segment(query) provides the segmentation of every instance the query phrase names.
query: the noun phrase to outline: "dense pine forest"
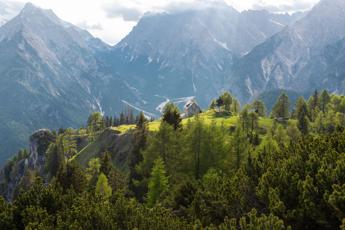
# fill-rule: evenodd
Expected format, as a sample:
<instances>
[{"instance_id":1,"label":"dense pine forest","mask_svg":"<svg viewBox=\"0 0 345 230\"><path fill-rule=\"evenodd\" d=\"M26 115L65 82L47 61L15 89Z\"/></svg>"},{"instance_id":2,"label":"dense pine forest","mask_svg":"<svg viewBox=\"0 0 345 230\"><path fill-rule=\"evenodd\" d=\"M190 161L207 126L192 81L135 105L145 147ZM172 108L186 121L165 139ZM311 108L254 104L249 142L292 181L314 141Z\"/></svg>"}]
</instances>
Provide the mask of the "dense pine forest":
<instances>
[{"instance_id":1,"label":"dense pine forest","mask_svg":"<svg viewBox=\"0 0 345 230\"><path fill-rule=\"evenodd\" d=\"M116 118L104 116L100 113L91 114L85 127L78 129L62 129L56 132L46 131L39 136L36 148L22 151L3 168L0 177L0 195L0 229L242 229L345 229L345 96L331 95L327 91L315 92L309 99L299 98L294 106L284 93L277 99L272 111L267 111L264 102L257 100L250 104L241 106L237 100L227 92L211 102L208 109L192 117L182 119L181 112L174 104L166 104L160 120L151 121L142 113L136 117L131 112Z\"/></svg>"}]
</instances>

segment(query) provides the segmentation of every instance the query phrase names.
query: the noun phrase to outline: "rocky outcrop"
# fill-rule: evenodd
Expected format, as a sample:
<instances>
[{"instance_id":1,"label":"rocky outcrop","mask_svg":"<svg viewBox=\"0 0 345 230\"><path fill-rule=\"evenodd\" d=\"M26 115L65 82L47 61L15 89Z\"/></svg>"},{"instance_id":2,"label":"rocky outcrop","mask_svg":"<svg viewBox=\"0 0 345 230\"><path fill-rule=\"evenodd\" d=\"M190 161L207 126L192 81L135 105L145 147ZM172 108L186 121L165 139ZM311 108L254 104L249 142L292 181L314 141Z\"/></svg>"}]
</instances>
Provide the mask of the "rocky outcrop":
<instances>
[{"instance_id":1,"label":"rocky outcrop","mask_svg":"<svg viewBox=\"0 0 345 230\"><path fill-rule=\"evenodd\" d=\"M26 175L32 175L32 171L44 178L45 154L49 146L55 139L55 135L49 130L45 129L41 129L32 134L29 139L30 141L30 146L29 155L19 155L15 158L7 163L4 168L0 172L0 195L4 196L8 200L12 200L14 194L19 184L24 180Z\"/></svg>"},{"instance_id":2,"label":"rocky outcrop","mask_svg":"<svg viewBox=\"0 0 345 230\"><path fill-rule=\"evenodd\" d=\"M29 168L37 170L38 172L42 172L44 168L45 160L45 155L46 151L51 143L54 141L55 137L50 130L46 129L42 129L37 131L32 135L30 137L30 154L28 160L28 164Z\"/></svg>"}]
</instances>

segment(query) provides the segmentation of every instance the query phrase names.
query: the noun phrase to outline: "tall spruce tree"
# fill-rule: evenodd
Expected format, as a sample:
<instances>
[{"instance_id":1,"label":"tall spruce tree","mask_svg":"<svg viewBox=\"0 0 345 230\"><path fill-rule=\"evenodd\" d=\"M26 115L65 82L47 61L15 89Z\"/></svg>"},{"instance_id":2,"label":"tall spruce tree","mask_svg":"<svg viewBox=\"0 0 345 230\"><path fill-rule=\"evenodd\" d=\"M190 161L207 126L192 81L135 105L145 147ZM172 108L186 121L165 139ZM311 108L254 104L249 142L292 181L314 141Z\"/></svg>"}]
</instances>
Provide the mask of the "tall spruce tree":
<instances>
[{"instance_id":1,"label":"tall spruce tree","mask_svg":"<svg viewBox=\"0 0 345 230\"><path fill-rule=\"evenodd\" d=\"M224 110L228 112L232 111L231 110L231 106L233 99L229 92L224 92L223 95L222 94L220 98L222 99L224 106Z\"/></svg>"},{"instance_id":2,"label":"tall spruce tree","mask_svg":"<svg viewBox=\"0 0 345 230\"><path fill-rule=\"evenodd\" d=\"M247 154L247 149L249 145L246 135L240 127L237 127L233 137L232 144L231 143L232 149L234 166L237 171L240 168L242 161Z\"/></svg>"},{"instance_id":3,"label":"tall spruce tree","mask_svg":"<svg viewBox=\"0 0 345 230\"><path fill-rule=\"evenodd\" d=\"M241 106L239 102L236 98L233 98L233 101L231 107L231 112L236 115L237 114L238 114L241 108Z\"/></svg>"},{"instance_id":4,"label":"tall spruce tree","mask_svg":"<svg viewBox=\"0 0 345 230\"><path fill-rule=\"evenodd\" d=\"M104 128L105 126L105 121L101 113L99 112L93 112L89 117L87 122L88 130L91 132L96 132Z\"/></svg>"},{"instance_id":5,"label":"tall spruce tree","mask_svg":"<svg viewBox=\"0 0 345 230\"><path fill-rule=\"evenodd\" d=\"M143 129L147 122L147 120L143 112L140 112L137 123L137 125L136 125L138 129Z\"/></svg>"},{"instance_id":6,"label":"tall spruce tree","mask_svg":"<svg viewBox=\"0 0 345 230\"><path fill-rule=\"evenodd\" d=\"M331 99L331 98L329 94L325 89L324 91L322 91L320 98L320 108L323 113L325 113L327 109L327 105L328 105Z\"/></svg>"},{"instance_id":7,"label":"tall spruce tree","mask_svg":"<svg viewBox=\"0 0 345 230\"><path fill-rule=\"evenodd\" d=\"M100 160L101 167L100 165L100 171L106 175L108 178L113 167L111 155L108 151L106 151L101 155Z\"/></svg>"},{"instance_id":8,"label":"tall spruce tree","mask_svg":"<svg viewBox=\"0 0 345 230\"><path fill-rule=\"evenodd\" d=\"M174 127L175 131L176 130L181 127L181 121L182 121L180 113L178 108L172 103L168 103L164 108L162 120L168 124Z\"/></svg>"},{"instance_id":9,"label":"tall spruce tree","mask_svg":"<svg viewBox=\"0 0 345 230\"><path fill-rule=\"evenodd\" d=\"M298 127L302 134L308 134L309 126L308 114L308 110L307 105L305 101L301 96L297 101L296 106L296 115L298 122Z\"/></svg>"},{"instance_id":10,"label":"tall spruce tree","mask_svg":"<svg viewBox=\"0 0 345 230\"><path fill-rule=\"evenodd\" d=\"M112 189L108 182L108 180L106 176L102 173L101 173L98 178L96 186L95 191L96 196L102 199L107 200L111 197L112 193Z\"/></svg>"},{"instance_id":11,"label":"tall spruce tree","mask_svg":"<svg viewBox=\"0 0 345 230\"><path fill-rule=\"evenodd\" d=\"M264 102L260 100L255 100L252 104L251 106L254 111L254 112L258 114L258 116L263 117L267 116L266 115L266 108Z\"/></svg>"},{"instance_id":12,"label":"tall spruce tree","mask_svg":"<svg viewBox=\"0 0 345 230\"><path fill-rule=\"evenodd\" d=\"M159 158L155 160L154 165L152 169L151 176L149 180L148 189L147 199L147 203L148 207L153 207L161 197L161 196L168 188L168 178L166 175L165 167L162 158L159 157Z\"/></svg>"},{"instance_id":13,"label":"tall spruce tree","mask_svg":"<svg viewBox=\"0 0 345 230\"><path fill-rule=\"evenodd\" d=\"M61 135L56 139L55 143L52 143L49 147L47 151L47 156L46 169L50 178L57 177L58 173L64 171L66 163L65 156L64 140L62 135Z\"/></svg>"},{"instance_id":14,"label":"tall spruce tree","mask_svg":"<svg viewBox=\"0 0 345 230\"><path fill-rule=\"evenodd\" d=\"M288 119L289 117L289 108L290 104L289 99L287 95L287 94L284 93L280 95L276 103L273 108L271 117L278 119Z\"/></svg>"},{"instance_id":15,"label":"tall spruce tree","mask_svg":"<svg viewBox=\"0 0 345 230\"><path fill-rule=\"evenodd\" d=\"M139 201L143 201L143 197L147 190L142 182L144 176L138 171L138 167L143 160L142 152L146 146L147 140L148 131L147 126L147 121L143 113L140 113L137 125L137 128L134 133L133 148L130 154L129 159L129 177L128 182L129 182L128 186L130 191L132 191L134 195Z\"/></svg>"}]
</instances>

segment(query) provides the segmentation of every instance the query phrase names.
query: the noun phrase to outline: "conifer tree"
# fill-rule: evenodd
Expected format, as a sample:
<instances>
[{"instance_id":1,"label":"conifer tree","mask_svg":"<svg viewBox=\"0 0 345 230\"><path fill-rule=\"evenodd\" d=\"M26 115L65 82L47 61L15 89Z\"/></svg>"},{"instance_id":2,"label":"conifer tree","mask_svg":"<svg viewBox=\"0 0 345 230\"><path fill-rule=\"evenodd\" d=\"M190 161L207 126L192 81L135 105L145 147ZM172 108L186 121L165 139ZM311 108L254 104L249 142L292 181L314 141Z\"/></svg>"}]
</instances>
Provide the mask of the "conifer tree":
<instances>
[{"instance_id":1,"label":"conifer tree","mask_svg":"<svg viewBox=\"0 0 345 230\"><path fill-rule=\"evenodd\" d=\"M216 105L218 109L218 112L222 111L221 110L221 108L224 104L224 102L222 98L220 96L216 101Z\"/></svg>"},{"instance_id":2,"label":"conifer tree","mask_svg":"<svg viewBox=\"0 0 345 230\"><path fill-rule=\"evenodd\" d=\"M241 112L240 116L239 123L243 132L248 136L249 134L250 125L249 112L249 106L245 106Z\"/></svg>"},{"instance_id":3,"label":"conifer tree","mask_svg":"<svg viewBox=\"0 0 345 230\"><path fill-rule=\"evenodd\" d=\"M241 106L238 100L234 98L233 97L233 101L231 107L231 112L234 114L238 114L241 108Z\"/></svg>"},{"instance_id":4,"label":"conifer tree","mask_svg":"<svg viewBox=\"0 0 345 230\"><path fill-rule=\"evenodd\" d=\"M201 154L202 150L203 134L203 125L199 117L197 115L195 123L191 126L190 132L191 140L190 138L191 152L192 150L194 156L193 159L195 167L194 172L195 178L196 180L200 179L201 169Z\"/></svg>"},{"instance_id":5,"label":"conifer tree","mask_svg":"<svg viewBox=\"0 0 345 230\"><path fill-rule=\"evenodd\" d=\"M102 173L101 173L98 178L95 191L96 196L102 199L107 200L111 197L112 193L112 189L110 185L108 184L108 180L106 176Z\"/></svg>"},{"instance_id":6,"label":"conifer tree","mask_svg":"<svg viewBox=\"0 0 345 230\"><path fill-rule=\"evenodd\" d=\"M94 132L96 132L104 128L105 124L105 122L101 113L99 112L95 112L91 114L88 119L87 124L89 131Z\"/></svg>"},{"instance_id":7,"label":"conifer tree","mask_svg":"<svg viewBox=\"0 0 345 230\"><path fill-rule=\"evenodd\" d=\"M124 113L122 112L121 111L119 121L119 125L122 125L126 123L126 118Z\"/></svg>"},{"instance_id":8,"label":"conifer tree","mask_svg":"<svg viewBox=\"0 0 345 230\"><path fill-rule=\"evenodd\" d=\"M153 207L161 197L161 196L168 188L168 176L167 178L163 160L159 157L159 158L155 160L154 165L152 169L151 176L149 180L148 189L147 199L147 203L148 207Z\"/></svg>"},{"instance_id":9,"label":"conifer tree","mask_svg":"<svg viewBox=\"0 0 345 230\"><path fill-rule=\"evenodd\" d=\"M108 177L113 167L112 162L111 156L109 152L107 151L103 153L100 159L100 171Z\"/></svg>"},{"instance_id":10,"label":"conifer tree","mask_svg":"<svg viewBox=\"0 0 345 230\"><path fill-rule=\"evenodd\" d=\"M147 120L143 112L140 112L137 123L137 128L139 129L143 129L145 125L147 122Z\"/></svg>"},{"instance_id":11,"label":"conifer tree","mask_svg":"<svg viewBox=\"0 0 345 230\"><path fill-rule=\"evenodd\" d=\"M225 92L220 98L222 99L225 111L230 112L231 108L232 100L233 100L231 95L227 92Z\"/></svg>"},{"instance_id":12,"label":"conifer tree","mask_svg":"<svg viewBox=\"0 0 345 230\"><path fill-rule=\"evenodd\" d=\"M137 124L137 129L134 134L134 140L133 149L129 157L129 180L128 178L129 186L128 184L129 189L133 192L135 196L139 201L143 201L143 197L146 192L145 186L142 184L143 176L139 173L137 168L143 160L143 157L142 152L146 146L148 132L147 127L147 121L143 113L141 113Z\"/></svg>"},{"instance_id":13,"label":"conifer tree","mask_svg":"<svg viewBox=\"0 0 345 230\"><path fill-rule=\"evenodd\" d=\"M87 179L92 187L95 186L96 182L97 182L100 171L101 166L100 159L98 158L93 158L88 162L88 166L86 170L86 173Z\"/></svg>"},{"instance_id":14,"label":"conifer tree","mask_svg":"<svg viewBox=\"0 0 345 230\"><path fill-rule=\"evenodd\" d=\"M315 90L314 93L310 99L309 98L310 104L310 108L311 110L315 110L319 105L319 94L317 90Z\"/></svg>"},{"instance_id":15,"label":"conifer tree","mask_svg":"<svg viewBox=\"0 0 345 230\"><path fill-rule=\"evenodd\" d=\"M302 97L300 97L297 102L296 107L296 114L298 122L298 127L302 134L307 134L308 132L309 125L308 116L308 112L307 105L305 101Z\"/></svg>"},{"instance_id":16,"label":"conifer tree","mask_svg":"<svg viewBox=\"0 0 345 230\"><path fill-rule=\"evenodd\" d=\"M87 181L86 176L83 170L74 162L68 162L66 165L66 170L62 171L64 172L59 172L58 179L59 182L63 189L65 190L73 188L75 192L81 193L86 190Z\"/></svg>"},{"instance_id":17,"label":"conifer tree","mask_svg":"<svg viewBox=\"0 0 345 230\"><path fill-rule=\"evenodd\" d=\"M255 100L252 104L251 106L254 111L254 112L258 114L258 116L263 117L267 116L266 115L266 108L264 102L263 102L259 100Z\"/></svg>"},{"instance_id":18,"label":"conifer tree","mask_svg":"<svg viewBox=\"0 0 345 230\"><path fill-rule=\"evenodd\" d=\"M162 121L174 127L175 131L176 130L181 127L181 121L182 121L180 113L178 108L172 103L168 103L164 108L163 114Z\"/></svg>"},{"instance_id":19,"label":"conifer tree","mask_svg":"<svg viewBox=\"0 0 345 230\"><path fill-rule=\"evenodd\" d=\"M243 160L246 155L247 151L247 146L249 145L247 141L247 139L241 128L237 127L233 137L232 144L232 150L234 158L234 165L236 170L238 170L240 168L242 160Z\"/></svg>"},{"instance_id":20,"label":"conifer tree","mask_svg":"<svg viewBox=\"0 0 345 230\"><path fill-rule=\"evenodd\" d=\"M254 112L250 112L248 116L249 122L249 132L250 142L253 143L254 143L254 137L258 135L258 131L259 125L258 121L259 119L258 114Z\"/></svg>"},{"instance_id":21,"label":"conifer tree","mask_svg":"<svg viewBox=\"0 0 345 230\"><path fill-rule=\"evenodd\" d=\"M272 113L272 117L279 119L283 118L284 119L288 119L289 117L289 107L290 103L287 94L283 93L278 99L276 103L273 108Z\"/></svg>"},{"instance_id":22,"label":"conifer tree","mask_svg":"<svg viewBox=\"0 0 345 230\"><path fill-rule=\"evenodd\" d=\"M325 113L327 108L327 106L329 103L331 99L329 93L325 90L323 91L322 92L320 98L320 108L323 113Z\"/></svg>"},{"instance_id":23,"label":"conifer tree","mask_svg":"<svg viewBox=\"0 0 345 230\"><path fill-rule=\"evenodd\" d=\"M56 140L54 144L53 142L49 147L47 151L47 163L46 168L51 178L57 176L59 172L64 170L66 162L65 160L64 149L63 137L59 136Z\"/></svg>"}]
</instances>

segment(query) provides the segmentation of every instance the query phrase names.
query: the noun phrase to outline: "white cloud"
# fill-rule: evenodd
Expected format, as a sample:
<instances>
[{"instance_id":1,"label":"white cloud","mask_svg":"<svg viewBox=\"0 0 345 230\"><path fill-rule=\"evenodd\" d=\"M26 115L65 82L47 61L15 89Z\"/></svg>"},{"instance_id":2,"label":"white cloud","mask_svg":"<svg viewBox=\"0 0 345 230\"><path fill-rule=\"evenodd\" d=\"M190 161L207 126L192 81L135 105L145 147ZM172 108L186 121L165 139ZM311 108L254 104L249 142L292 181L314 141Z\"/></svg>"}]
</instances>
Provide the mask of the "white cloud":
<instances>
[{"instance_id":1,"label":"white cloud","mask_svg":"<svg viewBox=\"0 0 345 230\"><path fill-rule=\"evenodd\" d=\"M107 17L112 18L117 18L119 17L126 21L138 21L142 15L144 13L139 9L133 8L117 4L105 4L103 8L106 13Z\"/></svg>"},{"instance_id":2,"label":"white cloud","mask_svg":"<svg viewBox=\"0 0 345 230\"><path fill-rule=\"evenodd\" d=\"M79 23L78 22L77 26L83 29L88 30L103 30L103 28L101 24L102 23L90 24L85 21L83 21Z\"/></svg>"},{"instance_id":3,"label":"white cloud","mask_svg":"<svg viewBox=\"0 0 345 230\"><path fill-rule=\"evenodd\" d=\"M153 12L170 10L179 7L189 7L202 4L212 4L223 0L71 0L29 0L34 4L43 8L47 8L51 9L62 19L72 23L90 31L94 35L111 44L115 44L130 32L130 31L139 19L145 12L149 11ZM266 9L277 12L290 12L309 9L313 5L319 0L224 0L227 4L232 6L238 10L253 9ZM24 4L28 0L0 0L0 19L3 17L13 17L14 13L18 13L19 9L18 5ZM5 11L3 5L6 5L6 10L13 13L4 15L3 11Z\"/></svg>"}]
</instances>

